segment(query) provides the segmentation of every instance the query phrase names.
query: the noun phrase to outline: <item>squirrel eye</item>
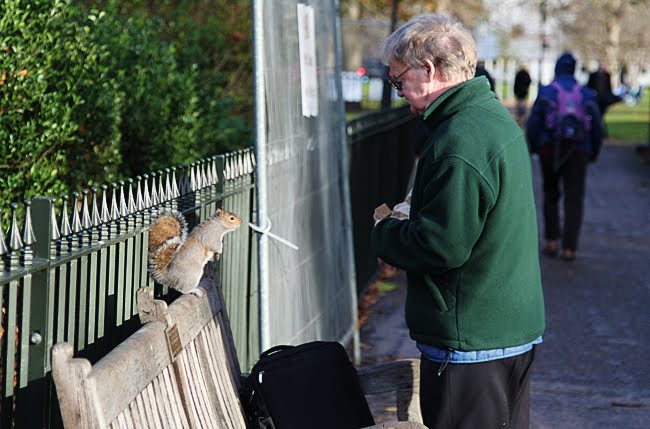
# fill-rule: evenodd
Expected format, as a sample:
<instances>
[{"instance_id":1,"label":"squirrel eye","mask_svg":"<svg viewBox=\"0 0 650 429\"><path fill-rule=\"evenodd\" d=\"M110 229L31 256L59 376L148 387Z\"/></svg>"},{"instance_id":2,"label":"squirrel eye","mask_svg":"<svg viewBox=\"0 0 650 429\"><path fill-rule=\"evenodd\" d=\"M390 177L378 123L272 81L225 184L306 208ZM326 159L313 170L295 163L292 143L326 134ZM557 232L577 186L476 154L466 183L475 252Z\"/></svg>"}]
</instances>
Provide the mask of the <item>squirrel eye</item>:
<instances>
[{"instance_id":1,"label":"squirrel eye","mask_svg":"<svg viewBox=\"0 0 650 429\"><path fill-rule=\"evenodd\" d=\"M235 219L234 216L231 216L230 219L232 221L236 220Z\"/></svg>"}]
</instances>

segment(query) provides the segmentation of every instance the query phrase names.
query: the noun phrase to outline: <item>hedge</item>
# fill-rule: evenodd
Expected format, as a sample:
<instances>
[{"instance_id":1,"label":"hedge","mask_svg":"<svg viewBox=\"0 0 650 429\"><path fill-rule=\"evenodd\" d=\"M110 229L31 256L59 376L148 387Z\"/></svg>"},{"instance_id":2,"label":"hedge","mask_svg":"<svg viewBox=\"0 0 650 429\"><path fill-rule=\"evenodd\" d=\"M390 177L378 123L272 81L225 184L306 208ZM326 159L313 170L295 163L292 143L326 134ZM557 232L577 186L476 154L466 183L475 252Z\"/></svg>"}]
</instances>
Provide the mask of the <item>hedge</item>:
<instances>
[{"instance_id":1,"label":"hedge","mask_svg":"<svg viewBox=\"0 0 650 429\"><path fill-rule=\"evenodd\" d=\"M218 69L218 51L207 58L200 48L219 32L218 17L202 22L184 14L175 22L142 10L132 10L124 15L124 2L112 1L101 10L66 0L3 0L0 4L0 198L2 210L11 202L42 195L55 196L169 166L192 161L204 156L251 145L250 97L226 92L233 70ZM3 223L6 232L7 214L5 209ZM228 49L227 43L221 43L221 49ZM244 74L253 73L247 68Z\"/></svg>"}]
</instances>

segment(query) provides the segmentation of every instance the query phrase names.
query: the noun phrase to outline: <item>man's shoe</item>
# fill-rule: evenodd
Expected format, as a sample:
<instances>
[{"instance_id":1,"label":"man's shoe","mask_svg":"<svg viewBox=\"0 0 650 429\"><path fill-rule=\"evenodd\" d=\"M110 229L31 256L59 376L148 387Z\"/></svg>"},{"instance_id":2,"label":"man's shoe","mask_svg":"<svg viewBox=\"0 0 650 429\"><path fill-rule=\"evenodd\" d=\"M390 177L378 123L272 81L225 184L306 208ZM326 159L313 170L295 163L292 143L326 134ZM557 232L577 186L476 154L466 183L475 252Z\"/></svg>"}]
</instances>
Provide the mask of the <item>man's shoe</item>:
<instances>
[{"instance_id":1,"label":"man's shoe","mask_svg":"<svg viewBox=\"0 0 650 429\"><path fill-rule=\"evenodd\" d=\"M553 257L557 256L558 250L558 244L556 240L549 240L545 245L542 250L542 253L547 256Z\"/></svg>"},{"instance_id":2,"label":"man's shoe","mask_svg":"<svg viewBox=\"0 0 650 429\"><path fill-rule=\"evenodd\" d=\"M576 259L576 255L575 250L566 248L567 249L563 249L561 254L561 258L566 261L573 261Z\"/></svg>"}]
</instances>

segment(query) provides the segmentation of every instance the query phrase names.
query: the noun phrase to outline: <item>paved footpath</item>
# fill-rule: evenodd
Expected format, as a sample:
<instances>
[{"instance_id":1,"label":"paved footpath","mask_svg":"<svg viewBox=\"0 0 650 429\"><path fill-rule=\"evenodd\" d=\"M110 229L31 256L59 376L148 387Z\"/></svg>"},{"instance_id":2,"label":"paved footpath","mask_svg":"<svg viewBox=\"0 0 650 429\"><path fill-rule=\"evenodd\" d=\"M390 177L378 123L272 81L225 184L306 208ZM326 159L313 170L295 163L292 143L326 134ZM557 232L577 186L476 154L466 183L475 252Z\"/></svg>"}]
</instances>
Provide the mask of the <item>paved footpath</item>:
<instances>
[{"instance_id":1,"label":"paved footpath","mask_svg":"<svg viewBox=\"0 0 650 429\"><path fill-rule=\"evenodd\" d=\"M585 207L585 217L576 261L568 262L554 258L542 257L541 264L546 307L547 327L543 343L537 349L532 385L531 429L650 428L650 165L641 163L632 145L606 144L597 163L589 166ZM404 276L400 274L392 280L397 289L383 294L368 310L368 321L361 329L362 357L364 365L404 357L418 357L419 353L410 339L403 320ZM534 161L534 178L539 220L541 220L541 183L538 166ZM372 404L373 409L385 412L379 420L389 419L391 410L386 398Z\"/></svg>"}]
</instances>

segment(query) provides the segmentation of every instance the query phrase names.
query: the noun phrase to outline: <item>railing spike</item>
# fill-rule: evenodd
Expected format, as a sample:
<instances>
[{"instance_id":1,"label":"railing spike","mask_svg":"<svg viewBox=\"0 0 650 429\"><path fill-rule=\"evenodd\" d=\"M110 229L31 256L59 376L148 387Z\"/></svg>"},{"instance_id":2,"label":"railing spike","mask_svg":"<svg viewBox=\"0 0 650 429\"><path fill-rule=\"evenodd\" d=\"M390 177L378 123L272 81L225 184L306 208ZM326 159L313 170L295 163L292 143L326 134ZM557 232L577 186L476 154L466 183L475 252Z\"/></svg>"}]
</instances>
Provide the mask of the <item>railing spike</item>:
<instances>
[{"instance_id":1,"label":"railing spike","mask_svg":"<svg viewBox=\"0 0 650 429\"><path fill-rule=\"evenodd\" d=\"M79 192L72 192L73 199L72 204L72 228L73 232L77 233L81 232L83 228L81 222L79 214L79 206L78 208L79 200Z\"/></svg>"},{"instance_id":2,"label":"railing spike","mask_svg":"<svg viewBox=\"0 0 650 429\"><path fill-rule=\"evenodd\" d=\"M167 197L167 199L172 199L174 198L173 191L171 183L171 169L167 168L163 171L165 171L165 194Z\"/></svg>"},{"instance_id":3,"label":"railing spike","mask_svg":"<svg viewBox=\"0 0 650 429\"><path fill-rule=\"evenodd\" d=\"M142 176L138 175L137 177L136 175L136 207L138 211L141 211L145 209L145 205L142 192Z\"/></svg>"},{"instance_id":4,"label":"railing spike","mask_svg":"<svg viewBox=\"0 0 650 429\"><path fill-rule=\"evenodd\" d=\"M6 244L6 239L4 235L2 227L0 223L0 256L2 256L6 254L9 250Z\"/></svg>"},{"instance_id":5,"label":"railing spike","mask_svg":"<svg viewBox=\"0 0 650 429\"><path fill-rule=\"evenodd\" d=\"M21 249L23 247L23 243L20 234L17 218L17 213L18 203L11 203L12 216L10 232L9 241L9 247L14 251Z\"/></svg>"},{"instance_id":6,"label":"railing spike","mask_svg":"<svg viewBox=\"0 0 650 429\"><path fill-rule=\"evenodd\" d=\"M226 156L224 164L224 177L226 181L232 179L233 174L232 157L230 156Z\"/></svg>"},{"instance_id":7,"label":"railing spike","mask_svg":"<svg viewBox=\"0 0 650 429\"><path fill-rule=\"evenodd\" d=\"M156 177L158 176L155 171L151 173L151 205L155 207L159 205L160 203L160 199L158 196L158 188L156 185Z\"/></svg>"},{"instance_id":8,"label":"railing spike","mask_svg":"<svg viewBox=\"0 0 650 429\"><path fill-rule=\"evenodd\" d=\"M100 186L102 190L102 205L100 218L102 224L108 223L111 219L111 214L109 208L107 199L107 195L108 185L104 184Z\"/></svg>"},{"instance_id":9,"label":"railing spike","mask_svg":"<svg viewBox=\"0 0 650 429\"><path fill-rule=\"evenodd\" d=\"M190 172L190 190L193 192L197 190L198 189L196 177L195 167L195 163L191 163L189 168Z\"/></svg>"},{"instance_id":10,"label":"railing spike","mask_svg":"<svg viewBox=\"0 0 650 429\"><path fill-rule=\"evenodd\" d=\"M109 223L111 219L110 212L107 199L108 189L108 185L102 184L100 187L102 191L102 204L100 217L101 221L99 228L100 232L99 236L99 240L104 240L108 239L109 233Z\"/></svg>"},{"instance_id":11,"label":"railing spike","mask_svg":"<svg viewBox=\"0 0 650 429\"><path fill-rule=\"evenodd\" d=\"M25 246L30 246L35 243L35 236L33 228L32 218L31 213L31 200L24 200L25 214L25 221L23 231L23 235L22 239Z\"/></svg>"},{"instance_id":12,"label":"railing spike","mask_svg":"<svg viewBox=\"0 0 650 429\"><path fill-rule=\"evenodd\" d=\"M68 214L68 200L69 196L65 194L61 197L63 202L60 220L60 228L59 228L61 236L69 236L72 232L70 226Z\"/></svg>"},{"instance_id":13,"label":"railing spike","mask_svg":"<svg viewBox=\"0 0 650 429\"><path fill-rule=\"evenodd\" d=\"M196 192L200 191L203 185L202 183L201 176L201 163L195 160L192 164L192 168L194 171L194 191Z\"/></svg>"},{"instance_id":14,"label":"railing spike","mask_svg":"<svg viewBox=\"0 0 650 429\"><path fill-rule=\"evenodd\" d=\"M24 200L25 218L23 232L23 248L21 251L20 259L23 266L30 266L33 261L33 250L30 246L36 242L35 235L33 229L31 213L31 200Z\"/></svg>"},{"instance_id":15,"label":"railing spike","mask_svg":"<svg viewBox=\"0 0 650 429\"><path fill-rule=\"evenodd\" d=\"M172 197L177 198L180 196L180 193L178 185L176 172L177 168L172 166L171 171L172 177L171 181L172 185Z\"/></svg>"},{"instance_id":16,"label":"railing spike","mask_svg":"<svg viewBox=\"0 0 650 429\"><path fill-rule=\"evenodd\" d=\"M118 208L117 190L118 184L112 181L111 186L112 190L111 197L111 203L110 216L111 220L115 220L119 219L120 215L119 206Z\"/></svg>"},{"instance_id":17,"label":"railing spike","mask_svg":"<svg viewBox=\"0 0 650 429\"><path fill-rule=\"evenodd\" d=\"M245 151L243 157L244 155L244 169L243 174L246 175L250 174L251 167L250 160L250 156L248 151Z\"/></svg>"},{"instance_id":18,"label":"railing spike","mask_svg":"<svg viewBox=\"0 0 650 429\"><path fill-rule=\"evenodd\" d=\"M96 226L98 226L102 223L100 214L97 201L97 195L98 191L97 187L93 186L92 188L91 186L92 198L92 203L91 220L92 226L98 227Z\"/></svg>"},{"instance_id":19,"label":"railing spike","mask_svg":"<svg viewBox=\"0 0 650 429\"><path fill-rule=\"evenodd\" d=\"M237 162L238 168L237 177L240 177L244 175L244 160L243 151L239 151L237 155Z\"/></svg>"},{"instance_id":20,"label":"railing spike","mask_svg":"<svg viewBox=\"0 0 650 429\"><path fill-rule=\"evenodd\" d=\"M88 200L88 194L91 192L87 189L83 189L82 192L83 197L82 198L82 217L81 215L83 229L86 230L90 229L92 226L91 215L91 211L90 206Z\"/></svg>"},{"instance_id":21,"label":"railing spike","mask_svg":"<svg viewBox=\"0 0 650 429\"><path fill-rule=\"evenodd\" d=\"M201 189L205 188L209 185L206 172L207 164L205 159L201 159L203 160L200 160L200 179L201 177L200 187Z\"/></svg>"},{"instance_id":22,"label":"railing spike","mask_svg":"<svg viewBox=\"0 0 650 429\"><path fill-rule=\"evenodd\" d=\"M152 201L152 195L149 190L149 174L144 174L143 177L144 178L143 183L143 192L144 208L148 208L147 209L151 208L154 203Z\"/></svg>"},{"instance_id":23,"label":"railing spike","mask_svg":"<svg viewBox=\"0 0 650 429\"><path fill-rule=\"evenodd\" d=\"M206 191L208 186L209 186L208 181L206 170L207 169L206 160L204 159L200 159L202 160L197 161L198 167L198 183L199 187L198 190L201 191Z\"/></svg>"},{"instance_id":24,"label":"railing spike","mask_svg":"<svg viewBox=\"0 0 650 429\"><path fill-rule=\"evenodd\" d=\"M236 153L233 153L230 158L231 160L231 174L230 179L233 180L237 178L239 174L239 171L238 158Z\"/></svg>"},{"instance_id":25,"label":"railing spike","mask_svg":"<svg viewBox=\"0 0 650 429\"><path fill-rule=\"evenodd\" d=\"M212 163L212 159L210 158L211 159L206 159L204 160L205 168L206 186L210 186L214 185L215 181L214 182Z\"/></svg>"},{"instance_id":26,"label":"railing spike","mask_svg":"<svg viewBox=\"0 0 650 429\"><path fill-rule=\"evenodd\" d=\"M239 168L238 157L237 153L233 153L231 156L232 164L231 179L236 179L239 175Z\"/></svg>"},{"instance_id":27,"label":"railing spike","mask_svg":"<svg viewBox=\"0 0 650 429\"><path fill-rule=\"evenodd\" d=\"M133 187L134 181L132 178L128 178L130 179L127 179L128 185L128 215L132 215L136 213L137 209L135 202Z\"/></svg>"},{"instance_id":28,"label":"railing spike","mask_svg":"<svg viewBox=\"0 0 650 429\"><path fill-rule=\"evenodd\" d=\"M167 196L164 189L163 171L159 170L157 173L158 179L158 192L159 204L163 204L167 200Z\"/></svg>"},{"instance_id":29,"label":"railing spike","mask_svg":"<svg viewBox=\"0 0 650 429\"><path fill-rule=\"evenodd\" d=\"M211 161L211 172L213 179L213 185L215 185L219 183L218 165L217 156L212 156Z\"/></svg>"},{"instance_id":30,"label":"railing spike","mask_svg":"<svg viewBox=\"0 0 650 429\"><path fill-rule=\"evenodd\" d=\"M56 215L54 208L55 207L56 199L51 197L52 209L50 213L50 238L53 242L59 239L60 238L60 234L59 229L57 224Z\"/></svg>"},{"instance_id":31,"label":"railing spike","mask_svg":"<svg viewBox=\"0 0 650 429\"><path fill-rule=\"evenodd\" d=\"M124 188L125 184L125 180L119 180L118 183L119 183L120 193L119 208L119 212L122 217L124 217L128 215L128 208L126 200L125 190Z\"/></svg>"}]
</instances>

